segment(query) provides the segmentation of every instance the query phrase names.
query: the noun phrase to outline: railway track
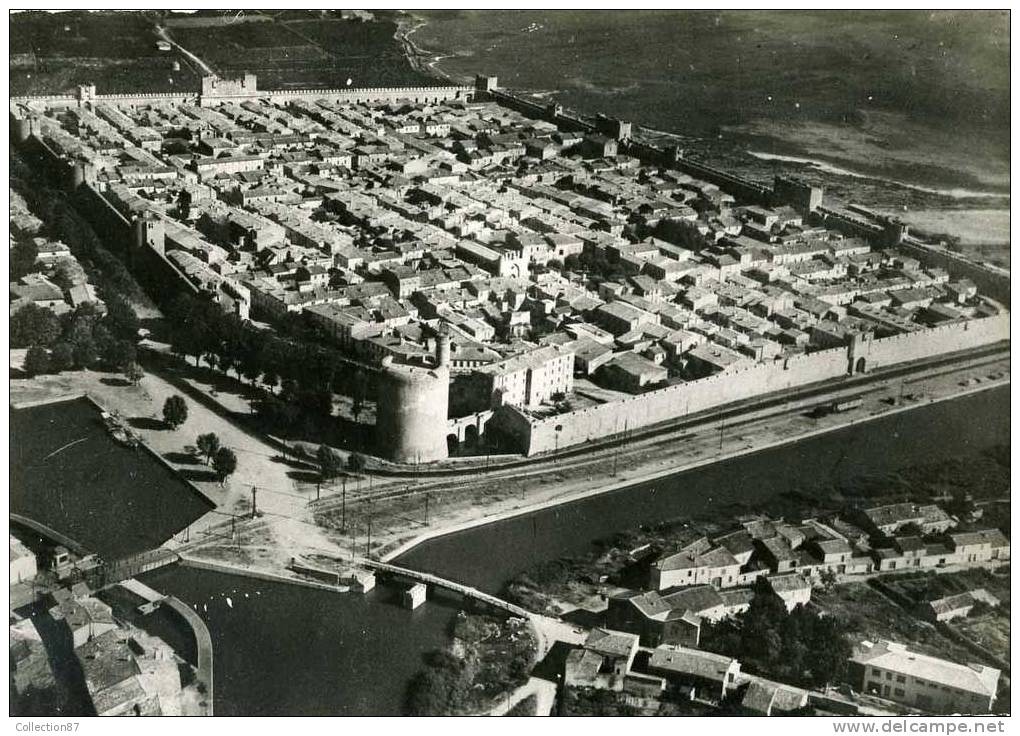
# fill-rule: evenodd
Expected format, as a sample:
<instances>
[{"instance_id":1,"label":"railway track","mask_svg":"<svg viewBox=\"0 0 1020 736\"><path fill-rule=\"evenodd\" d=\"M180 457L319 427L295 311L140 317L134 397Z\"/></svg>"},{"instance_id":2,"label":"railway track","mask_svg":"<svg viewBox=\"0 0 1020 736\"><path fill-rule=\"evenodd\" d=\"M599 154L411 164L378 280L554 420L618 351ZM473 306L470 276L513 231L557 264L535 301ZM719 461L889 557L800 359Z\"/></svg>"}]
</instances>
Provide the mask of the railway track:
<instances>
[{"instance_id":1,"label":"railway track","mask_svg":"<svg viewBox=\"0 0 1020 736\"><path fill-rule=\"evenodd\" d=\"M380 468L373 471L374 476L381 478L404 478L418 480L435 477L476 476L480 473L490 474L497 471L521 468L531 468L540 463L547 463L579 455L590 455L595 451L624 446L648 437L716 423L738 416L749 416L749 410L759 412L778 407L788 410L791 403L808 402L822 396L832 398L864 390L871 386L872 391L900 377L926 370L925 374L914 380L922 380L995 362L1009 357L1009 346L996 346L936 359L920 364L884 369L862 376L845 378L838 386L828 382L769 397L749 399L734 403L720 410L710 410L679 419L628 432L625 436L617 436L527 458L494 463L485 467L474 466L461 468L409 469ZM947 366L951 367L937 373L930 370Z\"/></svg>"},{"instance_id":2,"label":"railway track","mask_svg":"<svg viewBox=\"0 0 1020 736\"><path fill-rule=\"evenodd\" d=\"M871 396L896 387L914 384L965 370L969 371L999 363L1009 358L1009 346L993 346L980 351L940 358L918 365L887 369L857 380L848 381L836 388L830 386L810 388L793 394L756 402L754 410L744 404L635 433L626 437L523 460L492 466L488 468L454 469L415 476L409 473L407 487L394 489L392 482L375 490L348 490L345 500L332 496L310 504L315 513L328 513L337 509L344 503L355 508L367 502L382 503L431 494L457 493L478 485L480 480L490 481L506 478L518 479L554 472L566 472L607 462L612 456L607 450L650 452L678 441L695 439L706 427L724 426L730 436L766 420L816 407L820 396L830 400L849 394ZM402 477L394 474L387 476L391 479ZM708 440L702 433L702 441Z\"/></svg>"}]
</instances>

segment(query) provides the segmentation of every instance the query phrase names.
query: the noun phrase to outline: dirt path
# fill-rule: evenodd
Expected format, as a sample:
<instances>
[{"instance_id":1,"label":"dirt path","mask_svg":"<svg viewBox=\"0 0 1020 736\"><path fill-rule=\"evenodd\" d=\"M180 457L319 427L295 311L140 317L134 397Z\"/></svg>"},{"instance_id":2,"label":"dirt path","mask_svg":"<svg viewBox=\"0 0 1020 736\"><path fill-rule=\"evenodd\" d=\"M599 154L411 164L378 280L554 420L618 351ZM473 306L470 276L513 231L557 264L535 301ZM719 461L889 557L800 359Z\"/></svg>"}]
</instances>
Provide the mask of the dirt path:
<instances>
[{"instance_id":1,"label":"dirt path","mask_svg":"<svg viewBox=\"0 0 1020 736\"><path fill-rule=\"evenodd\" d=\"M504 716L515 706L529 696L534 695L537 701L533 715L540 716L549 716L555 703L556 685L549 681L532 676L526 683L498 703L488 712L488 716Z\"/></svg>"},{"instance_id":2,"label":"dirt path","mask_svg":"<svg viewBox=\"0 0 1020 736\"><path fill-rule=\"evenodd\" d=\"M175 41L173 39L166 28L158 25L156 28L157 35L197 65L206 75L217 76L216 72L209 65L196 55L183 47Z\"/></svg>"}]
</instances>

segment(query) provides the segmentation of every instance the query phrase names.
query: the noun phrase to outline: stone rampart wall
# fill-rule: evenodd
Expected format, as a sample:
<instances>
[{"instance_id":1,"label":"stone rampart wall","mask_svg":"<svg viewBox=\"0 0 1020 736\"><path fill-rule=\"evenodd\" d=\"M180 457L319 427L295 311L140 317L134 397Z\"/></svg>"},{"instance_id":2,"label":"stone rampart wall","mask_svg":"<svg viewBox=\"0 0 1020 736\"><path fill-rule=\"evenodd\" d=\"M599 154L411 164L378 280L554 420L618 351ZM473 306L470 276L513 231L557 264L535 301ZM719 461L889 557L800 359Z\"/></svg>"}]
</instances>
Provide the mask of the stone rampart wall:
<instances>
[{"instance_id":1,"label":"stone rampart wall","mask_svg":"<svg viewBox=\"0 0 1020 736\"><path fill-rule=\"evenodd\" d=\"M616 401L542 419L532 418L513 408L500 410L493 420L503 433L513 436L526 455L559 449L632 431L765 394L799 387L848 375L850 368L850 350L847 346L755 365L741 370L728 372ZM864 370L897 364L992 344L1009 338L1009 318L1006 314L872 341L858 347L855 356L865 360Z\"/></svg>"}]
</instances>

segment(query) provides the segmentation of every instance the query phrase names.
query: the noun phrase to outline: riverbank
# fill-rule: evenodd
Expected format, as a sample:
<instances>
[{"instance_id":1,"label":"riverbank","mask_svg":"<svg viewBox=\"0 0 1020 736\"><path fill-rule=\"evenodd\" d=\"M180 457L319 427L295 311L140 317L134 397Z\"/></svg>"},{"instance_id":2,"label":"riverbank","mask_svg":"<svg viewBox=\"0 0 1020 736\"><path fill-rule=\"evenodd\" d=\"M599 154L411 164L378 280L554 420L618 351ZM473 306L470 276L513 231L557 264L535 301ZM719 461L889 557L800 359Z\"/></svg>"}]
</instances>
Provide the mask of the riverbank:
<instances>
[{"instance_id":1,"label":"riverbank","mask_svg":"<svg viewBox=\"0 0 1020 736\"><path fill-rule=\"evenodd\" d=\"M756 507L773 508L779 494L796 490L800 478L823 478L834 484L869 473L892 473L935 456L951 458L965 445L974 453L1009 440L1008 386L946 402L933 403L840 433L831 433L764 453L715 464L677 476L433 539L404 555L399 564L432 572L497 594L516 573L540 562L582 553L595 540L607 538L617 531L680 516L705 515L731 519ZM459 609L440 596L411 612L400 607L396 589L383 585L366 595L347 595L176 566L144 576L147 584L192 604L207 622L217 644L217 713L221 715L397 715L403 708L408 683L421 667L423 655L448 644L450 621ZM829 497L828 489L803 488L798 498ZM574 631L563 622L546 640L563 640ZM297 611L316 610L315 617L295 616Z\"/></svg>"},{"instance_id":2,"label":"riverbank","mask_svg":"<svg viewBox=\"0 0 1020 736\"><path fill-rule=\"evenodd\" d=\"M948 401L1009 384L1008 374L1005 378L965 387L954 384L954 389L933 395L922 403L902 403L896 406L880 405L876 411L875 403L861 411L830 417L835 420L808 427L799 432L757 439L752 435L749 442L724 448L716 454L686 461L681 457L675 462L661 459L656 463L665 467L638 466L617 476L608 474L597 480L590 475L584 478L564 479L560 483L546 478L544 491L530 503L516 503L512 507L496 510L479 517L470 515L470 510L460 510L450 522L418 533L381 552L380 559L391 562L430 540L508 519L614 492L635 485L648 483L702 467L806 440L814 437L915 409L922 406ZM751 433L742 428L738 440ZM725 442L725 437L720 437L720 446Z\"/></svg>"}]
</instances>

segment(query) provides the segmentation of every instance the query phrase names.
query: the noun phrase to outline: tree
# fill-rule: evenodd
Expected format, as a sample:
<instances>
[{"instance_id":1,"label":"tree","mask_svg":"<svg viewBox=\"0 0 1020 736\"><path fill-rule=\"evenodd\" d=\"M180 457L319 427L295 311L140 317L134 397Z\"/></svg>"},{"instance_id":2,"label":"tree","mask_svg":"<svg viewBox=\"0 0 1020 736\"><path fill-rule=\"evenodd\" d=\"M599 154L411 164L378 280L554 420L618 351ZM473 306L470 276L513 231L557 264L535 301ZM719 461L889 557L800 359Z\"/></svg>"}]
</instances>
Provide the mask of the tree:
<instances>
[{"instance_id":1,"label":"tree","mask_svg":"<svg viewBox=\"0 0 1020 736\"><path fill-rule=\"evenodd\" d=\"M275 368L270 367L266 368L262 376L262 383L269 388L270 393L275 393L275 388L279 381L279 377L275 369Z\"/></svg>"},{"instance_id":2,"label":"tree","mask_svg":"<svg viewBox=\"0 0 1020 736\"><path fill-rule=\"evenodd\" d=\"M30 240L26 240L18 243L10 251L10 276L11 280L17 280L34 271L36 262L38 258L38 249L34 242Z\"/></svg>"},{"instance_id":3,"label":"tree","mask_svg":"<svg viewBox=\"0 0 1020 736\"><path fill-rule=\"evenodd\" d=\"M318 448L317 457L321 476L324 482L339 476L342 466L341 457L328 446L324 444Z\"/></svg>"},{"instance_id":4,"label":"tree","mask_svg":"<svg viewBox=\"0 0 1020 736\"><path fill-rule=\"evenodd\" d=\"M108 353L108 361L110 365L116 369L124 369L129 365L133 363L137 363L137 351L133 342L129 340L115 340Z\"/></svg>"},{"instance_id":5,"label":"tree","mask_svg":"<svg viewBox=\"0 0 1020 736\"><path fill-rule=\"evenodd\" d=\"M163 418L165 423L172 429L176 429L182 425L186 420L188 415L188 409L185 400L179 394L166 398L163 408Z\"/></svg>"},{"instance_id":6,"label":"tree","mask_svg":"<svg viewBox=\"0 0 1020 736\"><path fill-rule=\"evenodd\" d=\"M66 342L58 342L52 349L50 357L50 368L52 372L57 373L64 371L70 370L74 368L74 359L72 346Z\"/></svg>"},{"instance_id":7,"label":"tree","mask_svg":"<svg viewBox=\"0 0 1020 736\"><path fill-rule=\"evenodd\" d=\"M74 361L75 365L80 369L86 369L93 368L99 360L99 355L95 340L89 335L80 335L72 345Z\"/></svg>"},{"instance_id":8,"label":"tree","mask_svg":"<svg viewBox=\"0 0 1020 736\"><path fill-rule=\"evenodd\" d=\"M107 313L103 320L113 334L121 338L133 341L137 340L139 325L138 317L130 303L119 294L112 294L106 298Z\"/></svg>"},{"instance_id":9,"label":"tree","mask_svg":"<svg viewBox=\"0 0 1020 736\"><path fill-rule=\"evenodd\" d=\"M213 467L219 479L222 485L228 477L234 473L237 467L237 457L233 451L225 447L221 447L216 453L213 459Z\"/></svg>"},{"instance_id":10,"label":"tree","mask_svg":"<svg viewBox=\"0 0 1020 736\"><path fill-rule=\"evenodd\" d=\"M49 346L59 338L62 332L60 321L51 311L33 304L28 304L10 316L10 331L11 347L22 348L38 345Z\"/></svg>"},{"instance_id":11,"label":"tree","mask_svg":"<svg viewBox=\"0 0 1020 736\"><path fill-rule=\"evenodd\" d=\"M838 576L835 571L829 568L826 568L818 575L823 587L826 591L830 591L834 588L838 581Z\"/></svg>"},{"instance_id":12,"label":"tree","mask_svg":"<svg viewBox=\"0 0 1020 736\"><path fill-rule=\"evenodd\" d=\"M124 375L132 384L137 386L144 375L144 372L137 362L131 361L124 367Z\"/></svg>"},{"instance_id":13,"label":"tree","mask_svg":"<svg viewBox=\"0 0 1020 736\"><path fill-rule=\"evenodd\" d=\"M353 453L348 456L347 467L352 471L358 473L363 471L367 464L365 457L359 453Z\"/></svg>"},{"instance_id":14,"label":"tree","mask_svg":"<svg viewBox=\"0 0 1020 736\"><path fill-rule=\"evenodd\" d=\"M57 286L66 294L75 285L67 267L63 265L56 268L51 277L51 281Z\"/></svg>"},{"instance_id":15,"label":"tree","mask_svg":"<svg viewBox=\"0 0 1020 736\"><path fill-rule=\"evenodd\" d=\"M63 337L73 344L85 337L93 338L97 324L103 318L97 306L91 303L83 303L72 312L64 316L64 330Z\"/></svg>"},{"instance_id":16,"label":"tree","mask_svg":"<svg viewBox=\"0 0 1020 736\"><path fill-rule=\"evenodd\" d=\"M28 375L33 376L49 372L51 366L49 354L45 348L35 345L28 349L24 363L24 370Z\"/></svg>"},{"instance_id":17,"label":"tree","mask_svg":"<svg viewBox=\"0 0 1020 736\"><path fill-rule=\"evenodd\" d=\"M221 447L220 441L217 435L213 433L202 434L197 437L196 444L199 450L206 458L207 463L213 460L213 459Z\"/></svg>"},{"instance_id":18,"label":"tree","mask_svg":"<svg viewBox=\"0 0 1020 736\"><path fill-rule=\"evenodd\" d=\"M354 421L357 422L358 418L364 407L364 402L367 391L367 378L363 371L359 367L354 374L352 384L352 402L351 411Z\"/></svg>"}]
</instances>

